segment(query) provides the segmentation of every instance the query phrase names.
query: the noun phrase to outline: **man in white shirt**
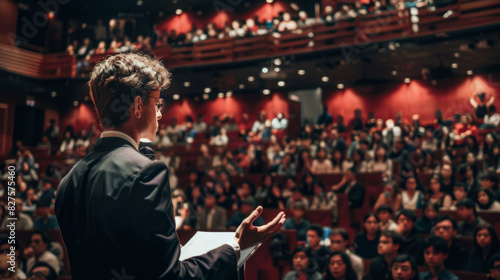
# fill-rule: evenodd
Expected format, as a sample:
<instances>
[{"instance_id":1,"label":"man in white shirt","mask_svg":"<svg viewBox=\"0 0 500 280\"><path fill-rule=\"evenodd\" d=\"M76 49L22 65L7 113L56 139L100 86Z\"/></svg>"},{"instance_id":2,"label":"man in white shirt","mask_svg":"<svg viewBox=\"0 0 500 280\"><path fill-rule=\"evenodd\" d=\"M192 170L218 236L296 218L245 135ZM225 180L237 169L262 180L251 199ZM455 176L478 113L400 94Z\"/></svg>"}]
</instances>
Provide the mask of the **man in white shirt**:
<instances>
[{"instance_id":1,"label":"man in white shirt","mask_svg":"<svg viewBox=\"0 0 500 280\"><path fill-rule=\"evenodd\" d=\"M484 123L478 127L482 129L491 128L495 128L499 126L500 124L500 114L496 113L496 108L494 105L490 105L488 109L488 114L486 114L484 118Z\"/></svg>"},{"instance_id":2,"label":"man in white shirt","mask_svg":"<svg viewBox=\"0 0 500 280\"><path fill-rule=\"evenodd\" d=\"M31 242L29 247L24 250L24 255L30 256L27 261L27 271L30 271L37 262L44 262L48 264L59 274L60 269L60 265L58 260L56 256L48 250L50 244L50 240L44 232L40 231L35 231L30 238Z\"/></svg>"},{"instance_id":3,"label":"man in white shirt","mask_svg":"<svg viewBox=\"0 0 500 280\"><path fill-rule=\"evenodd\" d=\"M348 255L351 261L352 267L357 276L357 280L362 280L364 275L363 260L357 255L353 253L348 249L347 249L349 241L349 233L343 228L335 228L331 230L330 236L331 251L333 252L337 251L344 252Z\"/></svg>"}]
</instances>

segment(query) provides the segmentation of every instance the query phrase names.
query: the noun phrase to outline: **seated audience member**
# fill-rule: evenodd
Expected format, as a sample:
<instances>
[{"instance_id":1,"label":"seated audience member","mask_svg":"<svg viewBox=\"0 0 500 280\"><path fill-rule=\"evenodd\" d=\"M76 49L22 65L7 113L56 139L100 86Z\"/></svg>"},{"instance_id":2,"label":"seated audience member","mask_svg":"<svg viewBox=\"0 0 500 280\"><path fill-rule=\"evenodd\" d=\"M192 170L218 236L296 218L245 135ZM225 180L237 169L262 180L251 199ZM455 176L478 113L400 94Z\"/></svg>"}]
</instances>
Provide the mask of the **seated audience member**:
<instances>
[{"instance_id":1,"label":"seated audience member","mask_svg":"<svg viewBox=\"0 0 500 280\"><path fill-rule=\"evenodd\" d=\"M497 253L490 258L488 264L489 262L488 268L489 266L489 279L496 280L500 280L500 253Z\"/></svg>"},{"instance_id":2,"label":"seated audience member","mask_svg":"<svg viewBox=\"0 0 500 280\"><path fill-rule=\"evenodd\" d=\"M338 212L337 207L337 197L335 193L331 192L326 192L325 187L322 182L318 180L314 180L313 185L314 195L312 203L310 209L313 210L329 210L331 214L332 222L337 221Z\"/></svg>"},{"instance_id":3,"label":"seated audience member","mask_svg":"<svg viewBox=\"0 0 500 280\"><path fill-rule=\"evenodd\" d=\"M319 225L313 224L308 228L306 235L308 246L308 253L311 257L309 262L313 262L312 267L316 267L319 272L323 272L327 266L327 261L331 252L329 248L322 245L321 242L323 238L323 228Z\"/></svg>"},{"instance_id":4,"label":"seated audience member","mask_svg":"<svg viewBox=\"0 0 500 280\"><path fill-rule=\"evenodd\" d=\"M494 105L490 105L488 108L488 114L485 115L483 124L479 126L480 129L497 128L500 124L500 114L496 113L496 108Z\"/></svg>"},{"instance_id":5,"label":"seated audience member","mask_svg":"<svg viewBox=\"0 0 500 280\"><path fill-rule=\"evenodd\" d=\"M196 167L198 172L200 173L204 173L211 169L212 159L207 145L203 143L200 147L201 155L198 156L196 162Z\"/></svg>"},{"instance_id":6,"label":"seated audience member","mask_svg":"<svg viewBox=\"0 0 500 280\"><path fill-rule=\"evenodd\" d=\"M425 262L429 269L429 271L419 273L420 280L444 279L449 280L460 280L457 276L448 271L445 267L444 262L448 255L448 246L446 242L443 238L436 236L431 236L426 239L423 246L424 250L424 256Z\"/></svg>"},{"instance_id":7,"label":"seated audience member","mask_svg":"<svg viewBox=\"0 0 500 280\"><path fill-rule=\"evenodd\" d=\"M75 144L74 140L71 134L71 131L67 130L66 130L63 138L59 148L59 152L62 153L67 154L72 152L74 148L74 144Z\"/></svg>"},{"instance_id":8,"label":"seated audience member","mask_svg":"<svg viewBox=\"0 0 500 280\"><path fill-rule=\"evenodd\" d=\"M21 268L19 267L22 262L20 254L21 250L20 246L15 246L14 250L11 250L11 245L8 238L0 239L0 279L13 280L27 279L25 274ZM15 263L15 267L6 262L11 261L10 256L6 255L12 252L10 251L14 251ZM9 270L10 267L14 267L15 273L10 273L13 272ZM7 278L11 276L13 278ZM4 259L1 258L4 257Z\"/></svg>"},{"instance_id":9,"label":"seated audience member","mask_svg":"<svg viewBox=\"0 0 500 280\"><path fill-rule=\"evenodd\" d=\"M488 190L481 188L477 191L476 196L476 207L477 211L484 212L500 212L500 202L496 201L492 193Z\"/></svg>"},{"instance_id":10,"label":"seated audience member","mask_svg":"<svg viewBox=\"0 0 500 280\"><path fill-rule=\"evenodd\" d=\"M297 23L293 20L291 19L291 15L288 13L284 13L283 16L283 20L279 23L278 28L278 32L282 32L281 33L289 31L295 31L297 28Z\"/></svg>"},{"instance_id":11,"label":"seated audience member","mask_svg":"<svg viewBox=\"0 0 500 280\"><path fill-rule=\"evenodd\" d=\"M56 230L59 228L56 217L50 213L50 208L46 206L37 206L37 212L39 213L39 217L34 220L34 224L33 229L36 230Z\"/></svg>"},{"instance_id":12,"label":"seated audience member","mask_svg":"<svg viewBox=\"0 0 500 280\"><path fill-rule=\"evenodd\" d=\"M354 241L354 250L356 254L365 259L369 259L373 258L377 256L377 252L378 242L380 235L380 230L379 225L380 221L378 217L375 213L368 213L363 220L363 232L356 235Z\"/></svg>"},{"instance_id":13,"label":"seated audience member","mask_svg":"<svg viewBox=\"0 0 500 280\"><path fill-rule=\"evenodd\" d=\"M402 237L397 232L388 230L383 230L380 235L377 248L378 256L371 259L369 273L369 280L391 280L391 272L390 265L393 261L398 255L399 246L402 242Z\"/></svg>"},{"instance_id":14,"label":"seated audience member","mask_svg":"<svg viewBox=\"0 0 500 280\"><path fill-rule=\"evenodd\" d=\"M316 19L312 18L308 18L308 16L306 12L304 11L300 11L298 15L299 17L299 19L297 21L298 28L303 28L308 27L316 23Z\"/></svg>"},{"instance_id":15,"label":"seated audience member","mask_svg":"<svg viewBox=\"0 0 500 280\"><path fill-rule=\"evenodd\" d=\"M251 132L255 133L257 135L264 131L265 128L266 114L264 111L261 111L258 116L257 120L254 123L251 129Z\"/></svg>"},{"instance_id":16,"label":"seated audience member","mask_svg":"<svg viewBox=\"0 0 500 280\"><path fill-rule=\"evenodd\" d=\"M462 221L458 223L458 234L462 236L473 236L474 229L480 224L487 223L482 218L478 216L476 211L475 204L471 199L466 198L458 202L456 206L458 215Z\"/></svg>"},{"instance_id":17,"label":"seated audience member","mask_svg":"<svg viewBox=\"0 0 500 280\"><path fill-rule=\"evenodd\" d=\"M386 179L389 180L392 178L392 174L393 168L392 160L387 158L387 152L385 147L383 146L379 146L375 152L375 156L373 160L369 162L367 168L369 172L381 172Z\"/></svg>"},{"instance_id":18,"label":"seated audience member","mask_svg":"<svg viewBox=\"0 0 500 280\"><path fill-rule=\"evenodd\" d=\"M35 168L29 165L28 162L23 162L21 171L17 174L19 178L29 186L32 187L36 186L38 181L39 177Z\"/></svg>"},{"instance_id":19,"label":"seated audience member","mask_svg":"<svg viewBox=\"0 0 500 280\"><path fill-rule=\"evenodd\" d=\"M293 212L293 217L286 220L283 226L283 229L290 229L297 230L297 240L300 241L306 241L306 235L307 231L310 226L310 223L306 220L304 218L306 207L303 203L299 202L297 202L293 205L292 214Z\"/></svg>"},{"instance_id":20,"label":"seated audience member","mask_svg":"<svg viewBox=\"0 0 500 280\"><path fill-rule=\"evenodd\" d=\"M288 120L285 118L283 113L278 113L276 118L273 119L271 123L271 125L272 129L279 130L285 130L288 126Z\"/></svg>"},{"instance_id":21,"label":"seated audience member","mask_svg":"<svg viewBox=\"0 0 500 280\"><path fill-rule=\"evenodd\" d=\"M309 202L307 198L303 196L302 191L303 191L301 187L300 187L297 186L292 188L292 196L288 199L286 207L289 209L291 209L295 203L302 203L305 207L307 210L309 207Z\"/></svg>"},{"instance_id":22,"label":"seated audience member","mask_svg":"<svg viewBox=\"0 0 500 280\"><path fill-rule=\"evenodd\" d=\"M391 274L393 280L418 280L418 269L416 261L410 256L405 254L401 254L396 257L393 261L391 265Z\"/></svg>"},{"instance_id":23,"label":"seated audience member","mask_svg":"<svg viewBox=\"0 0 500 280\"><path fill-rule=\"evenodd\" d=\"M463 270L466 262L467 251L456 241L455 237L457 234L457 229L458 227L456 221L449 216L441 216L436 219L435 224L433 228L434 235L441 237L447 242L448 246L448 256L444 262L446 268L453 270Z\"/></svg>"},{"instance_id":24,"label":"seated audience member","mask_svg":"<svg viewBox=\"0 0 500 280\"><path fill-rule=\"evenodd\" d=\"M52 155L52 146L47 135L43 135L42 138L42 140L37 144L37 148L42 148L47 149L47 153L48 155Z\"/></svg>"},{"instance_id":25,"label":"seated audience member","mask_svg":"<svg viewBox=\"0 0 500 280\"><path fill-rule=\"evenodd\" d=\"M334 15L335 21L349 21L354 20L357 16L357 14L353 7L349 4L342 4L344 5L339 5L339 9L338 10Z\"/></svg>"},{"instance_id":26,"label":"seated audience member","mask_svg":"<svg viewBox=\"0 0 500 280\"><path fill-rule=\"evenodd\" d=\"M342 228L334 228L330 233L329 240L330 238L330 248L332 252L342 252L346 254L349 258L357 278L359 280L363 279L364 271L363 260L357 255L353 253L348 249L349 239L349 234L346 229Z\"/></svg>"},{"instance_id":27,"label":"seated audience member","mask_svg":"<svg viewBox=\"0 0 500 280\"><path fill-rule=\"evenodd\" d=\"M467 184L460 182L455 182L455 185L453 191L453 196L454 200L452 201L452 205L449 210L456 211L457 209L456 204L460 201L468 197L468 188Z\"/></svg>"},{"instance_id":28,"label":"seated audience member","mask_svg":"<svg viewBox=\"0 0 500 280\"><path fill-rule=\"evenodd\" d=\"M239 210L234 213L227 222L226 224L226 228L230 230L236 230L236 229L246 217L248 217L251 213L257 206L257 204L254 199L250 198L249 198L242 200L239 207ZM253 223L254 226L261 226L265 224L263 219L262 217L258 217Z\"/></svg>"},{"instance_id":29,"label":"seated audience member","mask_svg":"<svg viewBox=\"0 0 500 280\"><path fill-rule=\"evenodd\" d=\"M57 280L57 274L58 274L51 265L46 262L40 261L36 263L35 263L30 271L29 271L28 275L28 279L38 279L53 280Z\"/></svg>"},{"instance_id":30,"label":"seated audience member","mask_svg":"<svg viewBox=\"0 0 500 280\"><path fill-rule=\"evenodd\" d=\"M201 134L205 133L207 129L207 125L203 120L203 116L202 114L198 114L196 118L196 122L193 124L193 128L196 132Z\"/></svg>"},{"instance_id":31,"label":"seated audience member","mask_svg":"<svg viewBox=\"0 0 500 280\"><path fill-rule=\"evenodd\" d=\"M444 192L444 188L439 179L439 176L435 175L430 179L429 189L429 193L426 200L428 204L434 204L439 208L437 209L448 210L452 203L452 197L448 194Z\"/></svg>"},{"instance_id":32,"label":"seated audience member","mask_svg":"<svg viewBox=\"0 0 500 280\"><path fill-rule=\"evenodd\" d=\"M417 217L413 210L404 209L399 212L396 217L396 220L398 224L398 233L403 237L403 241L400 247L399 253L403 254L407 254L411 256L416 260L419 265L424 263L423 258L423 254L422 241L418 235L415 224Z\"/></svg>"},{"instance_id":33,"label":"seated audience member","mask_svg":"<svg viewBox=\"0 0 500 280\"><path fill-rule=\"evenodd\" d=\"M196 227L197 219L196 211L193 207L188 201L186 196L183 190L179 189L172 189L172 201L174 216L175 216L176 230L181 228L187 230L191 230Z\"/></svg>"},{"instance_id":34,"label":"seated audience member","mask_svg":"<svg viewBox=\"0 0 500 280\"><path fill-rule=\"evenodd\" d=\"M16 197L15 202L15 217L16 215L17 219L15 222L15 230L32 230L33 228L33 222L30 216L24 213L23 212L23 200ZM4 231L11 230L8 228L9 224L13 221L11 221L6 218L10 217L10 215L5 214L1 224L0 226L0 230Z\"/></svg>"},{"instance_id":35,"label":"seated audience member","mask_svg":"<svg viewBox=\"0 0 500 280\"><path fill-rule=\"evenodd\" d=\"M37 203L37 207L50 207L53 203L53 201L55 198L54 190L52 186L52 182L48 179L44 179L42 187L42 189L38 195L37 196L38 198Z\"/></svg>"},{"instance_id":36,"label":"seated audience member","mask_svg":"<svg viewBox=\"0 0 500 280\"><path fill-rule=\"evenodd\" d=\"M469 116L464 114L460 118L460 123L456 124L455 125L454 130L454 134L455 146L459 147L464 145L467 137L471 135L476 137L477 139L477 127L474 125L472 125Z\"/></svg>"},{"instance_id":37,"label":"seated audience member","mask_svg":"<svg viewBox=\"0 0 500 280\"><path fill-rule=\"evenodd\" d=\"M265 174L262 176L261 183L258 187L257 187L255 195L255 198L259 200L260 199L265 199L271 190L273 183L273 176L272 176L269 174Z\"/></svg>"},{"instance_id":38,"label":"seated audience member","mask_svg":"<svg viewBox=\"0 0 500 280\"><path fill-rule=\"evenodd\" d=\"M283 157L280 164L278 165L277 174L280 175L291 176L295 176L296 172L295 165L296 164L292 162L292 155L291 155L287 153Z\"/></svg>"},{"instance_id":39,"label":"seated audience member","mask_svg":"<svg viewBox=\"0 0 500 280\"><path fill-rule=\"evenodd\" d=\"M451 194L453 190L453 188L455 184L453 168L451 165L452 164L444 163L440 168L439 174L441 179L442 190L444 193Z\"/></svg>"},{"instance_id":40,"label":"seated audience member","mask_svg":"<svg viewBox=\"0 0 500 280\"><path fill-rule=\"evenodd\" d=\"M36 263L40 262L44 262L50 265L58 275L60 270L60 265L58 260L56 256L52 253L49 250L51 242L49 238L44 231L36 231L31 234L30 241L30 245L25 249L23 254L24 258L27 258L26 265L26 270L31 272Z\"/></svg>"},{"instance_id":41,"label":"seated audience member","mask_svg":"<svg viewBox=\"0 0 500 280\"><path fill-rule=\"evenodd\" d=\"M401 207L402 202L401 201L401 195L396 189L393 183L389 181L385 181L384 180L383 185L382 193L380 193L374 206L374 210L378 209L381 205L387 205L391 207L394 213L398 212Z\"/></svg>"},{"instance_id":42,"label":"seated audience member","mask_svg":"<svg viewBox=\"0 0 500 280\"><path fill-rule=\"evenodd\" d=\"M401 193L402 205L402 209L414 210L418 209L422 209L424 201L424 197L421 191L417 189L418 185L417 179L413 176L409 176L406 180L404 184L404 188Z\"/></svg>"},{"instance_id":43,"label":"seated audience member","mask_svg":"<svg viewBox=\"0 0 500 280\"><path fill-rule=\"evenodd\" d=\"M376 212L378 217L380 221L380 229L381 231L385 230L389 230L396 231L398 227L397 223L393 220L393 209L388 205L382 205L377 208Z\"/></svg>"},{"instance_id":44,"label":"seated audience member","mask_svg":"<svg viewBox=\"0 0 500 280\"><path fill-rule=\"evenodd\" d=\"M348 202L350 209L361 208L362 206L365 194L365 189L364 184L356 181L356 173L353 169L348 169L345 173L340 183L336 184L337 185L332 186L332 190L336 193L347 193L349 202Z\"/></svg>"},{"instance_id":45,"label":"seated audience member","mask_svg":"<svg viewBox=\"0 0 500 280\"><path fill-rule=\"evenodd\" d=\"M292 262L293 270L288 272L283 279L284 280L321 280L322 278L321 274L319 273L317 269L313 269L311 263L310 264L311 256L307 248L300 246L302 247L297 247L294 251L292 255Z\"/></svg>"},{"instance_id":46,"label":"seated audience member","mask_svg":"<svg viewBox=\"0 0 500 280\"><path fill-rule=\"evenodd\" d=\"M262 204L264 208L271 208L283 210L285 209L285 204L286 200L285 199L282 195L282 191L280 185L276 182L274 182L271 188L264 199L263 203Z\"/></svg>"},{"instance_id":47,"label":"seated audience member","mask_svg":"<svg viewBox=\"0 0 500 280\"><path fill-rule=\"evenodd\" d=\"M500 252L500 246L497 234L495 230L491 225L485 224L479 224L474 231L474 238L475 248L471 250L468 257L465 270L478 273L488 273L489 268L488 265L488 261L490 257Z\"/></svg>"},{"instance_id":48,"label":"seated audience member","mask_svg":"<svg viewBox=\"0 0 500 280\"><path fill-rule=\"evenodd\" d=\"M218 193L214 190L216 189L208 188L205 191L205 207L199 210L198 214L197 225L197 229L215 229L222 230L226 228L227 217L226 210L216 204L218 197Z\"/></svg>"},{"instance_id":49,"label":"seated audience member","mask_svg":"<svg viewBox=\"0 0 500 280\"><path fill-rule=\"evenodd\" d=\"M436 220L439 209L437 205L435 204L429 203L431 204L426 204L424 207L424 211L422 217L417 220L415 224L416 229L418 234L430 234L433 226Z\"/></svg>"},{"instance_id":50,"label":"seated audience member","mask_svg":"<svg viewBox=\"0 0 500 280\"><path fill-rule=\"evenodd\" d=\"M500 191L498 187L498 179L496 174L491 172L484 174L481 178L480 187L484 189L489 190L493 195L496 200L500 200ZM471 191L469 192L469 196L473 196L477 193L475 192Z\"/></svg>"},{"instance_id":51,"label":"seated audience member","mask_svg":"<svg viewBox=\"0 0 500 280\"><path fill-rule=\"evenodd\" d=\"M326 154L325 150L322 148L317 151L316 159L313 160L311 168L311 172L314 174L329 174L333 172L332 166L332 162L328 159L326 158Z\"/></svg>"},{"instance_id":52,"label":"seated audience member","mask_svg":"<svg viewBox=\"0 0 500 280\"><path fill-rule=\"evenodd\" d=\"M35 194L35 193L34 189L31 188L26 191L26 198L24 202L23 203L23 212L27 214L31 217L33 217L33 215L37 207L37 197Z\"/></svg>"},{"instance_id":53,"label":"seated audience member","mask_svg":"<svg viewBox=\"0 0 500 280\"><path fill-rule=\"evenodd\" d=\"M327 280L353 279L356 279L356 274L352 266L350 258L345 252L336 251L331 254L328 263L328 268L326 271L326 276L322 279Z\"/></svg>"}]
</instances>

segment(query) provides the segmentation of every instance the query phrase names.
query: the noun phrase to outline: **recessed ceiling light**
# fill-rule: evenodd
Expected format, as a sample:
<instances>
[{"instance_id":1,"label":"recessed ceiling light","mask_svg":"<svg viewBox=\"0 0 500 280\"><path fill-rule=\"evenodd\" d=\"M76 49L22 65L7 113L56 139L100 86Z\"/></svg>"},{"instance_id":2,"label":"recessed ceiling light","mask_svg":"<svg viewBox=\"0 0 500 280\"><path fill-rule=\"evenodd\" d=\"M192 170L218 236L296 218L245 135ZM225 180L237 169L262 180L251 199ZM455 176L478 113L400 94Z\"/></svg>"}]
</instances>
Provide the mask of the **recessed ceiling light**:
<instances>
[{"instance_id":1,"label":"recessed ceiling light","mask_svg":"<svg viewBox=\"0 0 500 280\"><path fill-rule=\"evenodd\" d=\"M268 73L269 69L267 67L263 67L262 69L262 73Z\"/></svg>"},{"instance_id":2,"label":"recessed ceiling light","mask_svg":"<svg viewBox=\"0 0 500 280\"><path fill-rule=\"evenodd\" d=\"M185 81L184 83L184 87L190 87L190 85L191 85L189 81Z\"/></svg>"},{"instance_id":3,"label":"recessed ceiling light","mask_svg":"<svg viewBox=\"0 0 500 280\"><path fill-rule=\"evenodd\" d=\"M249 76L248 79L249 82L251 82L255 81L255 77L253 76Z\"/></svg>"},{"instance_id":4,"label":"recessed ceiling light","mask_svg":"<svg viewBox=\"0 0 500 280\"><path fill-rule=\"evenodd\" d=\"M244 89L245 87L245 85L243 84L239 84L238 88L240 89Z\"/></svg>"},{"instance_id":5,"label":"recessed ceiling light","mask_svg":"<svg viewBox=\"0 0 500 280\"><path fill-rule=\"evenodd\" d=\"M266 0L266 2L270 4L273 3L273 0Z\"/></svg>"},{"instance_id":6,"label":"recessed ceiling light","mask_svg":"<svg viewBox=\"0 0 500 280\"><path fill-rule=\"evenodd\" d=\"M211 88L208 87L204 89L205 94L206 93L210 93L211 92Z\"/></svg>"},{"instance_id":7,"label":"recessed ceiling light","mask_svg":"<svg viewBox=\"0 0 500 280\"><path fill-rule=\"evenodd\" d=\"M458 64L456 63L452 63L451 66L452 68L457 69L458 68Z\"/></svg>"},{"instance_id":8,"label":"recessed ceiling light","mask_svg":"<svg viewBox=\"0 0 500 280\"><path fill-rule=\"evenodd\" d=\"M340 83L337 85L338 90L339 89L344 89L344 84Z\"/></svg>"},{"instance_id":9,"label":"recessed ceiling light","mask_svg":"<svg viewBox=\"0 0 500 280\"><path fill-rule=\"evenodd\" d=\"M324 76L320 79L324 82L328 82L329 81L329 77L328 76Z\"/></svg>"},{"instance_id":10,"label":"recessed ceiling light","mask_svg":"<svg viewBox=\"0 0 500 280\"><path fill-rule=\"evenodd\" d=\"M226 97L232 97L233 93L231 90L230 90L226 92Z\"/></svg>"},{"instance_id":11,"label":"recessed ceiling light","mask_svg":"<svg viewBox=\"0 0 500 280\"><path fill-rule=\"evenodd\" d=\"M174 100L179 100L180 99L180 95L178 94L174 94L173 97Z\"/></svg>"},{"instance_id":12,"label":"recessed ceiling light","mask_svg":"<svg viewBox=\"0 0 500 280\"><path fill-rule=\"evenodd\" d=\"M306 71L305 73L305 70L301 69L299 70L298 71L298 75L302 75L301 76L305 75Z\"/></svg>"},{"instance_id":13,"label":"recessed ceiling light","mask_svg":"<svg viewBox=\"0 0 500 280\"><path fill-rule=\"evenodd\" d=\"M56 91L52 91L51 93L51 97L53 97L57 96L57 92Z\"/></svg>"},{"instance_id":14,"label":"recessed ceiling light","mask_svg":"<svg viewBox=\"0 0 500 280\"><path fill-rule=\"evenodd\" d=\"M202 96L203 99L206 100L210 97L209 96L207 93L204 93Z\"/></svg>"},{"instance_id":15,"label":"recessed ceiling light","mask_svg":"<svg viewBox=\"0 0 500 280\"><path fill-rule=\"evenodd\" d=\"M182 9L177 9L175 13L178 15L181 15L183 13Z\"/></svg>"},{"instance_id":16,"label":"recessed ceiling light","mask_svg":"<svg viewBox=\"0 0 500 280\"><path fill-rule=\"evenodd\" d=\"M278 86L282 87L285 86L285 82L283 81L279 81L278 84Z\"/></svg>"},{"instance_id":17,"label":"recessed ceiling light","mask_svg":"<svg viewBox=\"0 0 500 280\"><path fill-rule=\"evenodd\" d=\"M405 78L404 81L405 83L409 84L411 81L411 79L409 78Z\"/></svg>"},{"instance_id":18,"label":"recessed ceiling light","mask_svg":"<svg viewBox=\"0 0 500 280\"><path fill-rule=\"evenodd\" d=\"M223 98L224 97L224 93L223 92L219 92L221 93L218 93L218 98Z\"/></svg>"},{"instance_id":19,"label":"recessed ceiling light","mask_svg":"<svg viewBox=\"0 0 500 280\"><path fill-rule=\"evenodd\" d=\"M466 72L468 73L466 74L470 76L474 74L473 71L474 70L469 70Z\"/></svg>"},{"instance_id":20,"label":"recessed ceiling light","mask_svg":"<svg viewBox=\"0 0 500 280\"><path fill-rule=\"evenodd\" d=\"M390 73L394 76L396 76L398 74L396 70L394 70Z\"/></svg>"},{"instance_id":21,"label":"recessed ceiling light","mask_svg":"<svg viewBox=\"0 0 500 280\"><path fill-rule=\"evenodd\" d=\"M459 52L455 52L454 55L454 57L458 58L459 56L460 58L460 53Z\"/></svg>"},{"instance_id":22,"label":"recessed ceiling light","mask_svg":"<svg viewBox=\"0 0 500 280\"><path fill-rule=\"evenodd\" d=\"M264 95L268 95L272 92L268 89L264 89L263 92Z\"/></svg>"}]
</instances>

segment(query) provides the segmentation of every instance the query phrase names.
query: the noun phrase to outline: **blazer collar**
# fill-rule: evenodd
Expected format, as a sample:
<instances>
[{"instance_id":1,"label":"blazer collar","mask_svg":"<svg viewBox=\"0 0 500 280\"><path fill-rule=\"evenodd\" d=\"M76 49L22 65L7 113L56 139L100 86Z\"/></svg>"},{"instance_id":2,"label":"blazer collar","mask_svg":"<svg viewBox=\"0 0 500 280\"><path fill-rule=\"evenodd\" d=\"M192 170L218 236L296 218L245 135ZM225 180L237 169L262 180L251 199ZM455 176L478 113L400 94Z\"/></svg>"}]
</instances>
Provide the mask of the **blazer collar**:
<instances>
[{"instance_id":1,"label":"blazer collar","mask_svg":"<svg viewBox=\"0 0 500 280\"><path fill-rule=\"evenodd\" d=\"M128 146L136 150L132 143L122 138L118 137L102 137L97 139L94 145L94 149L102 149L112 147L123 147Z\"/></svg>"}]
</instances>

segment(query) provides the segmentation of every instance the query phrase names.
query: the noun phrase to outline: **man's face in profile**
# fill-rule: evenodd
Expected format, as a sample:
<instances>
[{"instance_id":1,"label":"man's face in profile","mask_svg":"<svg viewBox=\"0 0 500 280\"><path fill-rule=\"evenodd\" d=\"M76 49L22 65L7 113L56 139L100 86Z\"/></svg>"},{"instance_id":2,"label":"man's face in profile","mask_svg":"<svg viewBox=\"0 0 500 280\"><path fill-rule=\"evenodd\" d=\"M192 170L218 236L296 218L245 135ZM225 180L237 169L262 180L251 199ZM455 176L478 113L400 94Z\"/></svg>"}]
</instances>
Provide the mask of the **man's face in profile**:
<instances>
[{"instance_id":1,"label":"man's face in profile","mask_svg":"<svg viewBox=\"0 0 500 280\"><path fill-rule=\"evenodd\" d=\"M164 101L160 97L160 91L156 90L149 93L148 97L149 101L147 103L143 103L143 110L141 119L139 119L140 127L143 131L143 134L141 138L146 138L152 141L155 139L156 133L159 129L158 121L162 118L161 110L158 109L159 104ZM142 117L144 119L141 121Z\"/></svg>"}]
</instances>

